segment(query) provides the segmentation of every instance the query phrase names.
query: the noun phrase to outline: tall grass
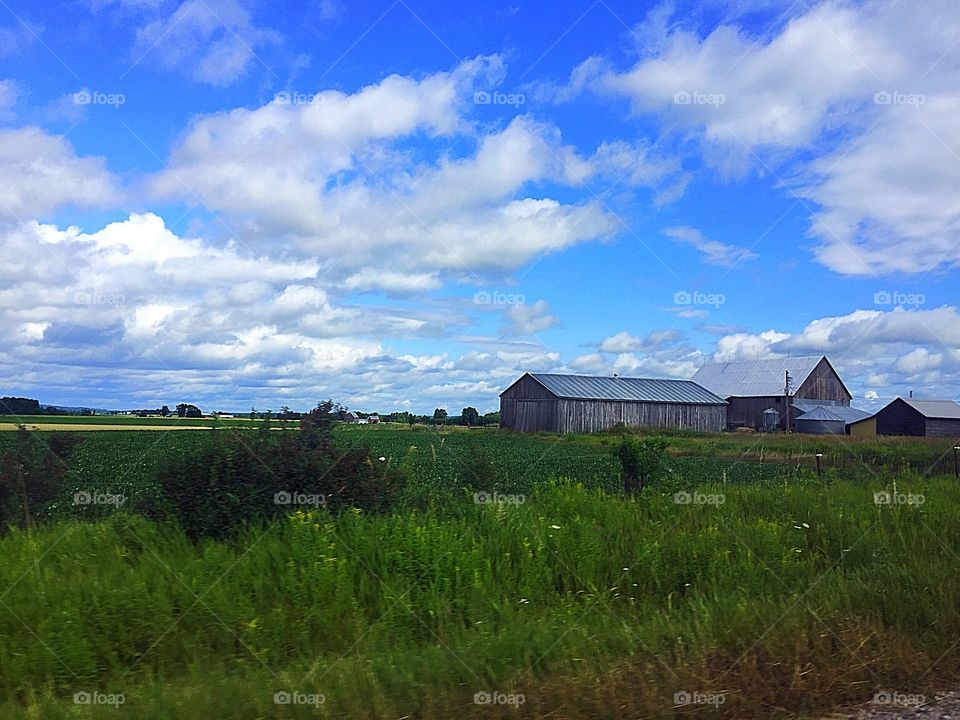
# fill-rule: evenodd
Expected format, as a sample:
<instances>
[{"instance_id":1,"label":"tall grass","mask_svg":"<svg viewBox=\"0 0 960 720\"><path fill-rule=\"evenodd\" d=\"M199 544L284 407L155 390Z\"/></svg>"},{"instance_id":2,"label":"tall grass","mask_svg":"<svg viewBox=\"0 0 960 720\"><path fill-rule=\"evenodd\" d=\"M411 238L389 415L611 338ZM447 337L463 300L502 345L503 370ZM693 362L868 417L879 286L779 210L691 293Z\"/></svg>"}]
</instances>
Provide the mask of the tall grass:
<instances>
[{"instance_id":1,"label":"tall grass","mask_svg":"<svg viewBox=\"0 0 960 720\"><path fill-rule=\"evenodd\" d=\"M546 484L520 504L476 505L468 497L439 511L406 511L387 516L296 514L271 526L251 527L236 541L192 543L177 529L123 513L91 524L64 520L28 534L15 531L0 540L0 717L188 718L381 717L668 717L711 709L705 706L674 707L675 692L723 693L719 714L741 718L816 711L836 703L865 700L884 687L916 692L956 678L960 596L960 488L948 479L902 482L897 491L923 497L923 504L876 506L872 487L845 482L778 487L704 486L697 490L714 504L678 504L670 494L645 492L637 502L567 483ZM474 705L474 694L482 690L523 694L524 706ZM74 692L123 693L124 706L76 706ZM325 695L320 707L274 704L274 694L283 691Z\"/></svg>"}]
</instances>

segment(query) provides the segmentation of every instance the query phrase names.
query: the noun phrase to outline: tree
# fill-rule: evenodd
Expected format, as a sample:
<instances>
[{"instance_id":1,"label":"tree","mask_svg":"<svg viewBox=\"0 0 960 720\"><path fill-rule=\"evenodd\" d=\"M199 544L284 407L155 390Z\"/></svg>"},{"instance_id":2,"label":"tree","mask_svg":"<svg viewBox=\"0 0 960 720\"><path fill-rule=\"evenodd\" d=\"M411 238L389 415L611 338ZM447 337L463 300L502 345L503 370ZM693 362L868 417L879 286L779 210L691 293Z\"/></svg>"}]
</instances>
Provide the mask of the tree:
<instances>
[{"instance_id":1,"label":"tree","mask_svg":"<svg viewBox=\"0 0 960 720\"><path fill-rule=\"evenodd\" d=\"M160 414L162 417L166 417L170 415L170 410L168 406L167 405L163 405L160 409Z\"/></svg>"},{"instance_id":2,"label":"tree","mask_svg":"<svg viewBox=\"0 0 960 720\"><path fill-rule=\"evenodd\" d=\"M623 471L624 487L625 492L631 493L640 491L663 473L664 467L663 460L668 441L661 437L648 437L641 440L624 434L616 452Z\"/></svg>"},{"instance_id":3,"label":"tree","mask_svg":"<svg viewBox=\"0 0 960 720\"><path fill-rule=\"evenodd\" d=\"M181 403L176 406L176 410L178 417L185 418L202 418L202 411L196 406L191 404Z\"/></svg>"},{"instance_id":4,"label":"tree","mask_svg":"<svg viewBox=\"0 0 960 720\"><path fill-rule=\"evenodd\" d=\"M475 408L469 406L462 409L461 416L463 423L468 426L478 425L479 413Z\"/></svg>"},{"instance_id":5,"label":"tree","mask_svg":"<svg viewBox=\"0 0 960 720\"><path fill-rule=\"evenodd\" d=\"M446 410L442 408L437 408L434 412L433 417L434 423L445 424L448 415Z\"/></svg>"},{"instance_id":6,"label":"tree","mask_svg":"<svg viewBox=\"0 0 960 720\"><path fill-rule=\"evenodd\" d=\"M41 414L41 408L38 400L18 397L4 397L0 399L0 414L25 415L37 415Z\"/></svg>"},{"instance_id":7,"label":"tree","mask_svg":"<svg viewBox=\"0 0 960 720\"><path fill-rule=\"evenodd\" d=\"M499 425L500 421L500 414L497 410L497 412L491 412L483 414L483 424Z\"/></svg>"}]
</instances>

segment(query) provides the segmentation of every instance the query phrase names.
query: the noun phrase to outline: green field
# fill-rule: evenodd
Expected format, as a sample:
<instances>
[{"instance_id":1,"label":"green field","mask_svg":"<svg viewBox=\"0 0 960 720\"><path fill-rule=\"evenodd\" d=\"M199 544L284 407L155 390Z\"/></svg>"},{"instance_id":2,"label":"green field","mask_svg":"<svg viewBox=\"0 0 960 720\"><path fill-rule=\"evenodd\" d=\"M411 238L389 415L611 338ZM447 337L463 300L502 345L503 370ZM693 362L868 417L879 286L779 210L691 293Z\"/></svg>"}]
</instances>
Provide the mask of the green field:
<instances>
[{"instance_id":1,"label":"green field","mask_svg":"<svg viewBox=\"0 0 960 720\"><path fill-rule=\"evenodd\" d=\"M837 706L867 702L878 692L926 693L958 682L960 626L960 484L941 470L950 442L901 440L842 445L834 438L723 435L673 437L665 475L636 499L622 496L613 436L531 436L491 430L342 426L334 433L338 447L367 445L410 479L401 505L386 515L316 511L249 528L232 540L191 542L179 528L138 517L135 510L154 498L157 465L196 448L206 433L86 432L68 474L68 488L54 519L29 534L15 529L0 539L0 717L169 719L542 717L557 718L684 717L818 717ZM71 506L69 495L89 488L128 495L124 510ZM503 704L475 704L476 693L493 693ZM822 478L812 469L813 452L825 454ZM74 693L94 693L91 705L74 703ZM15 435L3 433L0 452ZM877 492L893 500L877 505Z\"/></svg>"}]
</instances>

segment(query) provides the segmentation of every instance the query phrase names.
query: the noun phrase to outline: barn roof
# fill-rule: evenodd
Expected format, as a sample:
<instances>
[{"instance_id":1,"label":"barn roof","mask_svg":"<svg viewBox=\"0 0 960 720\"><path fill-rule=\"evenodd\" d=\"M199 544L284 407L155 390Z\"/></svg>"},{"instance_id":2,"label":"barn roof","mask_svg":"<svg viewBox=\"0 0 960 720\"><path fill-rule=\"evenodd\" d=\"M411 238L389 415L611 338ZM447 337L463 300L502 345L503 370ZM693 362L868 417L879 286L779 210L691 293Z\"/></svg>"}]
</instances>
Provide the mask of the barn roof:
<instances>
[{"instance_id":1,"label":"barn roof","mask_svg":"<svg viewBox=\"0 0 960 720\"><path fill-rule=\"evenodd\" d=\"M541 384L557 397L578 399L695 404L724 405L724 400L692 381L688 380L590 376L540 373L528 373L531 377Z\"/></svg>"},{"instance_id":2,"label":"barn roof","mask_svg":"<svg viewBox=\"0 0 960 720\"><path fill-rule=\"evenodd\" d=\"M872 416L873 413L849 406L833 405L798 399L792 400L792 406L797 410L802 413L797 419L816 419L810 416L810 413L822 407L848 424L862 420Z\"/></svg>"},{"instance_id":3,"label":"barn roof","mask_svg":"<svg viewBox=\"0 0 960 720\"><path fill-rule=\"evenodd\" d=\"M846 419L836 412L834 408L829 408L825 406L817 406L813 409L804 413L797 418L797 422L803 421L838 422L847 423Z\"/></svg>"},{"instance_id":4,"label":"barn roof","mask_svg":"<svg viewBox=\"0 0 960 720\"><path fill-rule=\"evenodd\" d=\"M747 397L784 395L785 371L790 371L794 393L825 357L821 355L712 363L704 364L691 379L721 397Z\"/></svg>"},{"instance_id":5,"label":"barn roof","mask_svg":"<svg viewBox=\"0 0 960 720\"><path fill-rule=\"evenodd\" d=\"M899 398L904 402L928 418L941 419L960 419L960 404L952 400L926 400L910 398Z\"/></svg>"}]
</instances>

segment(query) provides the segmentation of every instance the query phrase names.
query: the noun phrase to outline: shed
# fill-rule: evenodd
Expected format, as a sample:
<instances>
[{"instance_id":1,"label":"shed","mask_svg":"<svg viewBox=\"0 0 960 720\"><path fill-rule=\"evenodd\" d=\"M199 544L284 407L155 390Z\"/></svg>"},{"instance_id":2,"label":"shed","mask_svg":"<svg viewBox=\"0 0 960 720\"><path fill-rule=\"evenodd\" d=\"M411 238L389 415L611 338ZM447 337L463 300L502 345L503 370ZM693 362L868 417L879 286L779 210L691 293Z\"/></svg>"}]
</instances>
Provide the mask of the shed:
<instances>
[{"instance_id":1,"label":"shed","mask_svg":"<svg viewBox=\"0 0 960 720\"><path fill-rule=\"evenodd\" d=\"M709 363L702 366L691 379L716 395L728 401L728 427L745 427L763 429L764 411L772 408L780 413L780 429L786 429L789 420L791 427L798 414L792 406L795 399L807 400L822 405L849 406L852 396L829 360L823 355ZM786 393L785 381L788 371L791 379L790 393Z\"/></svg>"},{"instance_id":2,"label":"shed","mask_svg":"<svg viewBox=\"0 0 960 720\"><path fill-rule=\"evenodd\" d=\"M540 373L526 373L500 394L501 426L520 431L575 432L593 432L607 429L619 422L636 427L659 427L714 432L722 430L726 421L726 402L694 382L687 380L589 376Z\"/></svg>"},{"instance_id":3,"label":"shed","mask_svg":"<svg viewBox=\"0 0 960 720\"><path fill-rule=\"evenodd\" d=\"M826 406L817 406L816 408L799 416L794 424L797 432L816 434L829 434L842 435L846 434L846 422L844 418Z\"/></svg>"},{"instance_id":4,"label":"shed","mask_svg":"<svg viewBox=\"0 0 960 720\"><path fill-rule=\"evenodd\" d=\"M919 399L898 397L876 413L876 434L881 435L901 435L960 438L960 403L950 400Z\"/></svg>"}]
</instances>

